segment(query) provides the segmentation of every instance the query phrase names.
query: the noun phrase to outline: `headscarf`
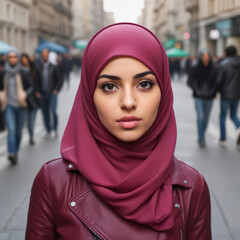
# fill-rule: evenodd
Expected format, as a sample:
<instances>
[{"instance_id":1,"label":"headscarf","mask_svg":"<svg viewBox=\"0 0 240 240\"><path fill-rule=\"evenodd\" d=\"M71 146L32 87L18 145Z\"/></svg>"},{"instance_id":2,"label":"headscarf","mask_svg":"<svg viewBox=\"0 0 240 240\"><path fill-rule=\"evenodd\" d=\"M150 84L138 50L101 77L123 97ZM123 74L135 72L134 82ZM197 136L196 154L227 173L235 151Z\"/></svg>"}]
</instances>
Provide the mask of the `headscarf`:
<instances>
[{"instance_id":1,"label":"headscarf","mask_svg":"<svg viewBox=\"0 0 240 240\"><path fill-rule=\"evenodd\" d=\"M149 226L159 231L170 229L174 224L172 193L172 185L169 179L176 142L176 126L173 108L173 95L169 76L168 59L161 44L154 34L147 29L139 25L131 23L118 23L106 27L99 31L90 41L85 51L82 64L81 81L63 137L61 147L61 153L64 159L72 163L86 179L92 190L107 204L121 216L126 219ZM152 126L141 138L133 142L122 142L106 130L99 119L93 99L97 78L104 66L112 59L124 56L139 60L155 73L161 92L161 100L157 116Z\"/></svg>"}]
</instances>

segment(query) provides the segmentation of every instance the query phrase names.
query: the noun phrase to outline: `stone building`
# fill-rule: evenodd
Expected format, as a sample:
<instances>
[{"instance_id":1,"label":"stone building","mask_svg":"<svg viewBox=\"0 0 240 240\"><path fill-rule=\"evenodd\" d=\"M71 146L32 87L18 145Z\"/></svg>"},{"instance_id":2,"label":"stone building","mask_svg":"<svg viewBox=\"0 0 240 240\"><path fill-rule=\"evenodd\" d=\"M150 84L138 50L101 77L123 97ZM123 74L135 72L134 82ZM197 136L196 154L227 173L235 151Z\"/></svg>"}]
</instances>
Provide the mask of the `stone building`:
<instances>
[{"instance_id":1,"label":"stone building","mask_svg":"<svg viewBox=\"0 0 240 240\"><path fill-rule=\"evenodd\" d=\"M186 12L184 1L180 0L175 0L175 4L174 4L176 9L175 18L175 25L176 31L175 35L176 41L179 45L180 48L188 52L190 52L190 35L188 36L190 29L189 25L190 23L190 13Z\"/></svg>"},{"instance_id":2,"label":"stone building","mask_svg":"<svg viewBox=\"0 0 240 240\"><path fill-rule=\"evenodd\" d=\"M166 46L170 44L174 46L176 42L176 47L182 48L187 51L189 51L190 45L190 40L185 40L183 37L184 32L189 31L189 24L190 14L186 12L184 1L180 0L167 0L169 1L161 0L145 0L145 6L142 12L142 15L140 19L139 23L145 26L155 33L162 43Z\"/></svg>"},{"instance_id":3,"label":"stone building","mask_svg":"<svg viewBox=\"0 0 240 240\"><path fill-rule=\"evenodd\" d=\"M223 55L225 47L231 44L237 45L237 47L240 54L240 0L227 0L229 1L221 0L185 0L186 6L186 10L191 13L191 42L192 50L195 54L203 48L207 48L211 51L212 55L221 56Z\"/></svg>"},{"instance_id":4,"label":"stone building","mask_svg":"<svg viewBox=\"0 0 240 240\"><path fill-rule=\"evenodd\" d=\"M139 18L138 23L144 26L150 30L154 32L154 12L155 4L155 0L145 0L144 3L144 8L142 10L142 14Z\"/></svg>"},{"instance_id":5,"label":"stone building","mask_svg":"<svg viewBox=\"0 0 240 240\"><path fill-rule=\"evenodd\" d=\"M28 37L29 33L29 18L30 0L0 0L0 40L1 40L17 48L17 49L21 49L21 51L29 51L29 41Z\"/></svg>"},{"instance_id":6,"label":"stone building","mask_svg":"<svg viewBox=\"0 0 240 240\"><path fill-rule=\"evenodd\" d=\"M71 23L72 18L71 9L72 0L0 0L0 39L11 45L15 46L20 52L26 52L30 54L33 54L36 47L44 40L53 41L66 46L71 45L72 28Z\"/></svg>"},{"instance_id":7,"label":"stone building","mask_svg":"<svg viewBox=\"0 0 240 240\"><path fill-rule=\"evenodd\" d=\"M33 0L30 9L30 46L32 53L36 47L44 40L51 41L55 42L61 45L70 46L72 42L72 15L71 10L72 4L72 0Z\"/></svg>"},{"instance_id":8,"label":"stone building","mask_svg":"<svg viewBox=\"0 0 240 240\"><path fill-rule=\"evenodd\" d=\"M190 35L190 44L189 48L190 52L192 55L196 55L198 53L199 35L199 23L198 4L199 1L197 0L184 0L185 7L186 11L190 13L189 29Z\"/></svg>"},{"instance_id":9,"label":"stone building","mask_svg":"<svg viewBox=\"0 0 240 240\"><path fill-rule=\"evenodd\" d=\"M163 0L156 0L155 2L153 15L154 28L154 32L161 42L165 42L168 38L168 16L168 2Z\"/></svg>"},{"instance_id":10,"label":"stone building","mask_svg":"<svg viewBox=\"0 0 240 240\"><path fill-rule=\"evenodd\" d=\"M105 21L106 21L105 13L103 7L103 0L73 0L72 8L73 16L73 39L76 40L88 40L99 30L106 25L107 25Z\"/></svg>"},{"instance_id":11,"label":"stone building","mask_svg":"<svg viewBox=\"0 0 240 240\"><path fill-rule=\"evenodd\" d=\"M224 52L225 47L229 45L234 44L238 49L239 54L240 52L240 0L231 0L226 1L214 0L210 1L204 0L199 2L199 30L200 37L199 48L205 47L209 48L213 55L221 56Z\"/></svg>"},{"instance_id":12,"label":"stone building","mask_svg":"<svg viewBox=\"0 0 240 240\"><path fill-rule=\"evenodd\" d=\"M114 23L115 22L114 13L112 12L105 12L104 15L104 25L106 26Z\"/></svg>"}]
</instances>

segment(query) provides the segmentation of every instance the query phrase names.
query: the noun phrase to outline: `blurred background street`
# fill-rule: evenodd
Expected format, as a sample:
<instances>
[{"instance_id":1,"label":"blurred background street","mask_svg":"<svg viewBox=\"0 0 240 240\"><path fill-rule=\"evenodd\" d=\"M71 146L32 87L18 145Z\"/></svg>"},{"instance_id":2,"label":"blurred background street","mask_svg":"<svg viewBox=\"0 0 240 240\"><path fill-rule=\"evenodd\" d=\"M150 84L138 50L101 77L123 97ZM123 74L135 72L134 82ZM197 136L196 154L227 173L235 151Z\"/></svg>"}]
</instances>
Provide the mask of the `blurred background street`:
<instances>
[{"instance_id":1,"label":"blurred background street","mask_svg":"<svg viewBox=\"0 0 240 240\"><path fill-rule=\"evenodd\" d=\"M176 156L180 159L192 165L202 173L208 182L211 193L212 207L212 221L213 239L220 240L240 239L240 230L239 226L240 218L239 214L240 210L240 189L239 185L240 179L239 171L240 167L240 163L239 159L240 149L236 147L235 140L235 132L230 122L228 122L229 131L228 134L228 146L223 148L217 144L219 132L218 127L218 111L219 99L215 100L207 135L208 139L206 148L202 149L198 147L196 133L196 118L194 113L193 98L183 79L180 81L174 81L173 86L175 97L174 107L178 126L178 138L176 152ZM41 120L41 116L38 112L36 131L36 145L32 146L28 145L27 131L24 132L22 147L19 156L20 160L18 165L13 167L9 163L6 158L6 154L5 133L0 134L1 147L0 158L1 165L0 174L1 203L0 206L0 240L19 240L24 238L29 197L31 186L34 178L43 163L60 155L59 151L61 139L71 108L79 82L79 76L71 74L71 87L68 91L66 87L62 90L59 99L59 104L60 126L58 138L44 139L44 132Z\"/></svg>"},{"instance_id":2,"label":"blurred background street","mask_svg":"<svg viewBox=\"0 0 240 240\"><path fill-rule=\"evenodd\" d=\"M198 53L203 49L207 49L213 65L221 68L222 64L226 57L225 50L230 45L235 47L237 51L235 58L239 60L240 50L240 1L200 0L93 0L41 0L37 1L29 0L0 0L0 91L4 90L4 73L9 59L7 55L10 51L17 51L22 70L29 67L22 59L24 52L29 58L29 62L38 69L43 60L41 54L43 49L49 49L49 62L55 66L61 87L57 93L58 97L57 111L59 115L59 125L57 131L46 137L46 130L44 126L40 106L38 106L32 142L27 128L29 122L24 122L22 139L16 165L8 160L7 139L8 134L7 127L9 121L5 119L5 110L0 110L0 240L24 240L29 199L32 184L35 176L44 162L60 156L60 143L80 80L81 63L83 54L88 42L97 31L110 24L123 21L139 23L153 31L162 43L169 58L170 73L174 94L174 108L176 116L178 132L177 144L175 153L176 157L192 165L204 175L210 188L212 207L212 231L214 240L240 240L240 148L236 143L237 137L237 131L227 114L226 120L227 138L219 143L220 137L219 115L221 111L220 98L220 90L211 99L213 103L203 148L198 138L196 112L192 91L187 85L188 76L192 68L199 65ZM31 82L34 94L38 95L38 88ZM237 115L239 119L239 105ZM236 103L240 100L238 96Z\"/></svg>"}]
</instances>

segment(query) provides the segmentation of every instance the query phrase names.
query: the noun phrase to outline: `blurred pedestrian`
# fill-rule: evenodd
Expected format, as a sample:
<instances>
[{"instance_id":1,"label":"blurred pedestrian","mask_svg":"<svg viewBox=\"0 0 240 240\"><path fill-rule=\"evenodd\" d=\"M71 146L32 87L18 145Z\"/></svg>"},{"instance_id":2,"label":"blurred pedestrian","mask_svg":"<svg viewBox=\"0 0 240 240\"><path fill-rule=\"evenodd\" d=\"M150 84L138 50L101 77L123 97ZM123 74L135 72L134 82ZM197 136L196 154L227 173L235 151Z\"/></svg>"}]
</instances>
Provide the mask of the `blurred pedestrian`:
<instances>
[{"instance_id":1,"label":"blurred pedestrian","mask_svg":"<svg viewBox=\"0 0 240 240\"><path fill-rule=\"evenodd\" d=\"M187 83L189 87L193 90L193 96L195 99L195 105L197 116L198 139L199 147L205 147L205 133L207 128L211 110L212 109L213 101L216 95L218 89L220 78L220 71L214 64L211 57L210 53L206 48L199 53L197 65L193 67L190 71Z\"/></svg>"},{"instance_id":2,"label":"blurred pedestrian","mask_svg":"<svg viewBox=\"0 0 240 240\"><path fill-rule=\"evenodd\" d=\"M49 51L46 49L44 49L41 54L41 61L38 65L38 69L40 73L40 77L38 82L36 84L36 95L38 99L40 99L42 113L43 115L44 124L46 131L45 138L50 138L52 129L55 133L55 137L57 137L58 124L57 105L57 96L61 88L62 84L62 79L59 73L58 67L49 62Z\"/></svg>"},{"instance_id":3,"label":"blurred pedestrian","mask_svg":"<svg viewBox=\"0 0 240 240\"><path fill-rule=\"evenodd\" d=\"M40 80L40 74L38 70L30 59L29 55L25 53L24 52L21 56L21 67L22 69L26 74L28 78L31 88L28 94L27 103L26 116L27 114L27 127L29 135L29 142L30 146L35 144L34 137L34 131L35 121L37 113L37 111L40 105L39 106L39 101L36 97L36 85Z\"/></svg>"},{"instance_id":4,"label":"blurred pedestrian","mask_svg":"<svg viewBox=\"0 0 240 240\"><path fill-rule=\"evenodd\" d=\"M1 54L0 55L0 71L3 70L5 63L5 55Z\"/></svg>"},{"instance_id":5,"label":"blurred pedestrian","mask_svg":"<svg viewBox=\"0 0 240 240\"><path fill-rule=\"evenodd\" d=\"M184 57L180 59L180 80L185 78L186 72L186 67L187 59L188 58Z\"/></svg>"},{"instance_id":6,"label":"blurred pedestrian","mask_svg":"<svg viewBox=\"0 0 240 240\"><path fill-rule=\"evenodd\" d=\"M64 82L66 82L67 86L68 90L70 86L70 74L72 70L72 62L70 54L65 53L63 56L62 63L64 78Z\"/></svg>"},{"instance_id":7,"label":"blurred pedestrian","mask_svg":"<svg viewBox=\"0 0 240 240\"><path fill-rule=\"evenodd\" d=\"M5 109L2 108L2 105L4 100L2 98L6 97L5 96L4 92L3 91L3 76L4 72L0 70L0 132L5 130Z\"/></svg>"},{"instance_id":8,"label":"blurred pedestrian","mask_svg":"<svg viewBox=\"0 0 240 240\"><path fill-rule=\"evenodd\" d=\"M82 53L77 54L75 57L74 55L73 63L74 61L75 71L76 75L80 76L81 69L82 63Z\"/></svg>"},{"instance_id":9,"label":"blurred pedestrian","mask_svg":"<svg viewBox=\"0 0 240 240\"><path fill-rule=\"evenodd\" d=\"M173 76L174 70L173 58L169 57L168 59L169 65L169 72L171 80L172 80Z\"/></svg>"},{"instance_id":10,"label":"blurred pedestrian","mask_svg":"<svg viewBox=\"0 0 240 240\"><path fill-rule=\"evenodd\" d=\"M17 156L21 140L22 134L22 130L24 122L25 114L25 109L27 105L27 93L30 89L30 85L27 78L25 74L21 69L19 55L17 51L11 50L7 56L7 61L4 68L4 73L0 75L3 77L0 81L1 81L4 94L4 98L2 104L3 110L6 106L5 113L5 119L8 132L7 140L8 152L8 158L14 166L18 162L18 156Z\"/></svg>"},{"instance_id":11,"label":"blurred pedestrian","mask_svg":"<svg viewBox=\"0 0 240 240\"><path fill-rule=\"evenodd\" d=\"M223 76L220 88L221 99L220 104L220 137L219 144L224 146L226 143L226 120L227 112L230 111L230 117L235 126L237 130L237 145L240 145L240 121L237 115L238 106L240 97L240 60L237 56L237 49L233 44L225 49L226 58L220 62L220 66L222 67L223 71Z\"/></svg>"},{"instance_id":12,"label":"blurred pedestrian","mask_svg":"<svg viewBox=\"0 0 240 240\"><path fill-rule=\"evenodd\" d=\"M106 27L94 36L87 47L83 60L81 80L69 120L62 140L61 151L62 157L44 164L33 183L29 208L26 235L26 240L85 239L109 239L113 240L138 239L150 240L157 239L188 239L211 240L210 207L210 200L208 188L203 176L190 166L174 157L177 134L176 124L173 109L173 96L166 53L156 36L144 27L129 23L121 23Z\"/></svg>"}]
</instances>

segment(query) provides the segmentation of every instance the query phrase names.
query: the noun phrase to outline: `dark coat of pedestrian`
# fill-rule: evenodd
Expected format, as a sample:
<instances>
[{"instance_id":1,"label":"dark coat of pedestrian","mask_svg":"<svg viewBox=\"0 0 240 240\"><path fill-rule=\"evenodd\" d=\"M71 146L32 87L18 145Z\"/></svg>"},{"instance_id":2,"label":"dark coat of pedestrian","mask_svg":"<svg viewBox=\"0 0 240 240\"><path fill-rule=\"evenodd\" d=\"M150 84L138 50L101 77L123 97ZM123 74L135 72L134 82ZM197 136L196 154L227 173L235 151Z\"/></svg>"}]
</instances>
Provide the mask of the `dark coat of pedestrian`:
<instances>
[{"instance_id":1,"label":"dark coat of pedestrian","mask_svg":"<svg viewBox=\"0 0 240 240\"><path fill-rule=\"evenodd\" d=\"M221 80L220 91L221 98L220 105L220 137L219 144L226 145L226 122L227 112L230 111L230 117L235 126L237 130L237 145L240 145L240 121L237 115L238 108L240 96L240 59L237 55L237 48L234 46L228 46L225 51L226 58L220 62L220 66L222 67L223 71L222 82Z\"/></svg>"},{"instance_id":2,"label":"dark coat of pedestrian","mask_svg":"<svg viewBox=\"0 0 240 240\"><path fill-rule=\"evenodd\" d=\"M61 75L57 66L49 62L49 51L46 49L44 49L41 54L42 58L37 67L38 67L40 74L39 82L36 82L36 97L40 100L42 113L43 114L44 124L46 131L45 138L49 138L53 130L55 133L55 137L57 137L58 133L57 134L58 126L57 101L57 96L61 88L63 83L63 79Z\"/></svg>"},{"instance_id":3,"label":"dark coat of pedestrian","mask_svg":"<svg viewBox=\"0 0 240 240\"><path fill-rule=\"evenodd\" d=\"M70 72L71 74L73 64L70 54L67 54L67 53L63 55L62 61L62 65L64 77L64 82L66 82L68 89L70 86Z\"/></svg>"},{"instance_id":4,"label":"dark coat of pedestrian","mask_svg":"<svg viewBox=\"0 0 240 240\"><path fill-rule=\"evenodd\" d=\"M195 105L197 116L198 138L198 142L200 147L205 147L205 134L207 127L213 103L213 99L214 99L217 93L221 77L221 72L219 68L215 66L210 55L209 51L205 49L199 53L198 61L197 65L191 68L188 79L187 83L189 87L193 90L193 96L195 100Z\"/></svg>"},{"instance_id":5,"label":"dark coat of pedestrian","mask_svg":"<svg viewBox=\"0 0 240 240\"><path fill-rule=\"evenodd\" d=\"M27 100L27 106L26 113L27 119L26 117L27 123L27 127L29 135L29 144L32 145L35 143L34 140L34 131L35 121L37 113L38 108L40 107L40 103L38 98L36 96L36 85L40 80L40 73L34 64L31 60L28 54L24 53L21 56L21 67L22 71L24 71L28 78L28 80L31 86L31 92L29 92Z\"/></svg>"},{"instance_id":6,"label":"dark coat of pedestrian","mask_svg":"<svg viewBox=\"0 0 240 240\"><path fill-rule=\"evenodd\" d=\"M171 86L167 57L164 48L156 36L147 29L139 25L131 23L119 23L105 27L94 36L86 48L82 66L81 80L65 132L62 139L61 152L62 157L46 163L38 173L33 184L29 208L26 235L26 240L95 239L124 240L183 239L211 240L211 228L210 217L211 213L208 187L202 175L192 167L174 157L177 135L177 130L173 107L173 92Z\"/></svg>"}]
</instances>

